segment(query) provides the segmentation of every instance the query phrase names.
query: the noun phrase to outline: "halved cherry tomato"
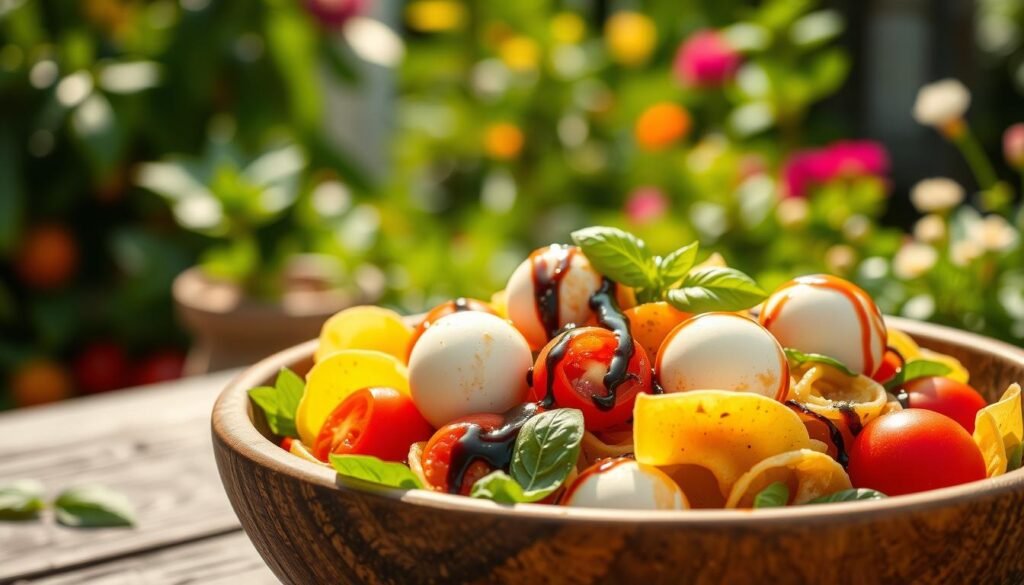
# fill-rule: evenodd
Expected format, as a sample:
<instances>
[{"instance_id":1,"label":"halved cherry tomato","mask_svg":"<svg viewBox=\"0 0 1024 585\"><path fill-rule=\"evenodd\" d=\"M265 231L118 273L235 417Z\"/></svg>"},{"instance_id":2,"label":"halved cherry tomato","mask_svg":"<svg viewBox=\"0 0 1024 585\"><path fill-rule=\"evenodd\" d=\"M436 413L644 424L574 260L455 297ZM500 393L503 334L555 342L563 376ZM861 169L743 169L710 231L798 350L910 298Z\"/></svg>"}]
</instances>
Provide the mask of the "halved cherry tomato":
<instances>
[{"instance_id":1,"label":"halved cherry tomato","mask_svg":"<svg viewBox=\"0 0 1024 585\"><path fill-rule=\"evenodd\" d=\"M292 447L293 441L292 437L284 437L281 441L279 445L282 449L286 451L290 451Z\"/></svg>"},{"instance_id":2,"label":"halved cherry tomato","mask_svg":"<svg viewBox=\"0 0 1024 585\"><path fill-rule=\"evenodd\" d=\"M420 337L434 322L448 315L462 311L479 311L488 313L498 315L492 305L484 301L470 298L460 298L448 301L436 306L430 310L414 330L408 345L408 352L407 359L410 356L413 348Z\"/></svg>"},{"instance_id":3,"label":"halved cherry tomato","mask_svg":"<svg viewBox=\"0 0 1024 585\"><path fill-rule=\"evenodd\" d=\"M478 414L464 417L450 423L436 431L424 448L421 457L423 472L429 486L436 491L451 492L450 471L452 452L458 442L474 424L486 432L501 427L504 423L504 417L497 414ZM494 470L486 462L477 460L471 463L463 476L458 494L469 495L473 484Z\"/></svg>"},{"instance_id":4,"label":"halved cherry tomato","mask_svg":"<svg viewBox=\"0 0 1024 585\"><path fill-rule=\"evenodd\" d=\"M550 376L547 361L550 353L562 340L562 336L557 337L547 344L539 354L532 376L533 380L528 399L532 401L543 401L549 392L553 392L553 406L579 409L583 412L586 429L594 431L609 429L623 424L631 419L637 393L652 393L652 372L650 362L644 348L634 342L633 346L634 352L627 366L624 381L616 388L614 404L606 410L594 400L610 395L603 379L610 369L618 341L615 332L595 327L586 327L570 331L565 353L554 365L554 370Z\"/></svg>"},{"instance_id":5,"label":"halved cherry tomato","mask_svg":"<svg viewBox=\"0 0 1024 585\"><path fill-rule=\"evenodd\" d=\"M880 383L884 383L892 379L904 365L904 358L894 350L887 348L881 364L878 369L871 377L876 381Z\"/></svg>"},{"instance_id":6,"label":"halved cherry tomato","mask_svg":"<svg viewBox=\"0 0 1024 585\"><path fill-rule=\"evenodd\" d=\"M857 437L851 449L848 470L852 484L856 487L871 488L891 496L918 492L965 483L986 478L986 465L978 447L964 428L951 418L929 410L912 408L884 415L868 423Z\"/></svg>"},{"instance_id":7,"label":"halved cherry tomato","mask_svg":"<svg viewBox=\"0 0 1024 585\"><path fill-rule=\"evenodd\" d=\"M328 417L314 443L312 452L320 460L327 461L330 454L351 454L375 456L383 460L400 462L405 460L411 444L429 439L434 430L420 413L409 396L393 388L383 387L359 389L344 399Z\"/></svg>"},{"instance_id":8,"label":"halved cherry tomato","mask_svg":"<svg viewBox=\"0 0 1024 585\"><path fill-rule=\"evenodd\" d=\"M968 385L945 377L926 377L912 380L904 384L904 388L908 394L908 405L912 408L920 408L937 412L953 419L966 429L968 433L973 433L977 412L987 405L986 401L975 389Z\"/></svg>"}]
</instances>

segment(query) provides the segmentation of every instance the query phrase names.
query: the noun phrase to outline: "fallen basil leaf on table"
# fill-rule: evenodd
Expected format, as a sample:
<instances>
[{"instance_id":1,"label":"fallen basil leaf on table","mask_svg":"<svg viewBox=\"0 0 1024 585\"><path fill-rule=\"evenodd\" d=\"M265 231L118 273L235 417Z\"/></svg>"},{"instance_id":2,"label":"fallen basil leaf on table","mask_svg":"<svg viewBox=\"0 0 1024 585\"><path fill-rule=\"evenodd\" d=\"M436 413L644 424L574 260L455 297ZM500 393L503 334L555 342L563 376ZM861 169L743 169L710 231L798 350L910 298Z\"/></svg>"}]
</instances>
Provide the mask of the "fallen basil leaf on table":
<instances>
[{"instance_id":1,"label":"fallen basil leaf on table","mask_svg":"<svg viewBox=\"0 0 1024 585\"><path fill-rule=\"evenodd\" d=\"M135 524L135 508L126 496L103 486L94 485L69 488L60 494L55 503L56 519L62 524L73 527L110 527L131 526Z\"/></svg>"},{"instance_id":2,"label":"fallen basil leaf on table","mask_svg":"<svg viewBox=\"0 0 1024 585\"><path fill-rule=\"evenodd\" d=\"M793 348L785 348L784 352L789 361L799 364L810 363L820 363L831 366L841 371L845 374L855 378L858 374L849 369L847 366L838 360L829 356L813 353L805 353Z\"/></svg>"},{"instance_id":3,"label":"fallen basil leaf on table","mask_svg":"<svg viewBox=\"0 0 1024 585\"><path fill-rule=\"evenodd\" d=\"M491 473L474 483L470 495L474 498L488 499L496 502L505 504L537 502L554 492L558 486L545 488L540 490L524 491L523 487L514 479L503 471L498 470Z\"/></svg>"},{"instance_id":4,"label":"fallen basil leaf on table","mask_svg":"<svg viewBox=\"0 0 1024 585\"><path fill-rule=\"evenodd\" d=\"M42 484L36 480L22 479L0 485L0 520L22 520L35 518L45 507L43 496L44 489Z\"/></svg>"},{"instance_id":5,"label":"fallen basil leaf on table","mask_svg":"<svg viewBox=\"0 0 1024 585\"><path fill-rule=\"evenodd\" d=\"M787 505L789 497L789 490L786 484L782 482L773 482L757 493L754 499L753 507L758 509L760 508L783 507Z\"/></svg>"},{"instance_id":6,"label":"fallen basil leaf on table","mask_svg":"<svg viewBox=\"0 0 1024 585\"><path fill-rule=\"evenodd\" d=\"M406 489L423 488L419 479L405 464L384 461L375 457L359 455L338 455L332 454L329 459L331 464L339 475L385 486Z\"/></svg>"},{"instance_id":7,"label":"fallen basil leaf on table","mask_svg":"<svg viewBox=\"0 0 1024 585\"><path fill-rule=\"evenodd\" d=\"M274 386L261 386L249 390L249 397L263 410L272 432L279 436L286 437L299 438L295 424L295 414L305 389L305 384L301 377L288 368L282 368L277 377Z\"/></svg>"},{"instance_id":8,"label":"fallen basil leaf on table","mask_svg":"<svg viewBox=\"0 0 1024 585\"><path fill-rule=\"evenodd\" d=\"M875 490L864 488L853 488L844 490L831 494L810 500L807 504L817 504L847 502L869 500L882 499L888 497L884 494Z\"/></svg>"}]
</instances>

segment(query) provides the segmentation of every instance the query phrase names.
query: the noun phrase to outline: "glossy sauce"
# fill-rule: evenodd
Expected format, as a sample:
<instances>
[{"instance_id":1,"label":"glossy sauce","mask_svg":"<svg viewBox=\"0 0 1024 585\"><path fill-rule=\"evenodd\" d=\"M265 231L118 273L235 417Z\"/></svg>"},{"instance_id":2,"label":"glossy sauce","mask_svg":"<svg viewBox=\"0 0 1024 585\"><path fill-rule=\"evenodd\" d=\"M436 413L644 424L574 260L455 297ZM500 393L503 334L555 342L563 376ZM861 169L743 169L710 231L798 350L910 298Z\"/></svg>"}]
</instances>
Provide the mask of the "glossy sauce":
<instances>
[{"instance_id":1,"label":"glossy sauce","mask_svg":"<svg viewBox=\"0 0 1024 585\"><path fill-rule=\"evenodd\" d=\"M566 246L554 244L546 248L536 250L530 254L531 269L536 307L539 319L548 339L552 339L560 329L560 284L570 268L572 260L579 249L574 246Z\"/></svg>"},{"instance_id":2,"label":"glossy sauce","mask_svg":"<svg viewBox=\"0 0 1024 585\"><path fill-rule=\"evenodd\" d=\"M852 435L857 436L860 432L864 428L859 415L855 410L853 404L846 402L839 402L835 404L836 407L842 415Z\"/></svg>"},{"instance_id":3,"label":"glossy sauce","mask_svg":"<svg viewBox=\"0 0 1024 585\"><path fill-rule=\"evenodd\" d=\"M831 440L836 449L836 461L845 468L848 466L849 459L842 433L835 424L825 416L811 410L804 405L794 400L788 400L784 404L793 410L811 417L826 425Z\"/></svg>"},{"instance_id":4,"label":"glossy sauce","mask_svg":"<svg viewBox=\"0 0 1024 585\"><path fill-rule=\"evenodd\" d=\"M604 277L601 287L590 297L589 304L601 326L612 331L616 335L617 343L608 371L602 380L608 392L606 396L592 396L592 400L599 409L610 410L615 406L617 397L616 392L619 386L629 379L628 366L635 353L635 345L631 333L628 319L620 309L615 299L616 283Z\"/></svg>"},{"instance_id":5,"label":"glossy sauce","mask_svg":"<svg viewBox=\"0 0 1024 585\"><path fill-rule=\"evenodd\" d=\"M847 281L828 275L811 275L797 278L782 286L772 296L800 285L816 286L835 291L846 297L856 313L861 333L861 347L867 372L872 373L878 369L872 351L872 332L884 340L887 336L881 314L876 311L869 311L868 307L875 307L874 302L867 294ZM781 314L786 302L793 296L791 291L770 307L766 306L760 317L761 324L770 330L772 324Z\"/></svg>"},{"instance_id":6,"label":"glossy sauce","mask_svg":"<svg viewBox=\"0 0 1024 585\"><path fill-rule=\"evenodd\" d=\"M537 405L533 403L527 403L516 407L504 414L504 423L499 427L486 432L480 425L471 423L463 436L459 438L452 448L448 476L449 493L460 494L465 476L472 463L482 460L493 469L502 469L507 470L511 462L514 444L523 425L538 412Z\"/></svg>"}]
</instances>

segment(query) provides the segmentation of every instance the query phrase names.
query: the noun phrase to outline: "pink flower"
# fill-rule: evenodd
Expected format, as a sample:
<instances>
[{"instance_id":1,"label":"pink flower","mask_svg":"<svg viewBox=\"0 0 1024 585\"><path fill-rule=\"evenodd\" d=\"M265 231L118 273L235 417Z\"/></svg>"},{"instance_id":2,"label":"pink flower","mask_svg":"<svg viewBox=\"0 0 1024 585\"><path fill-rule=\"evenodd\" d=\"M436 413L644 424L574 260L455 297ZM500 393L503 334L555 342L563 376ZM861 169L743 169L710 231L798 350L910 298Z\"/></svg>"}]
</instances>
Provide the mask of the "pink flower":
<instances>
[{"instance_id":1,"label":"pink flower","mask_svg":"<svg viewBox=\"0 0 1024 585\"><path fill-rule=\"evenodd\" d=\"M307 9L321 25L327 28L339 28L351 18L362 12L365 4L365 0L304 0Z\"/></svg>"},{"instance_id":2,"label":"pink flower","mask_svg":"<svg viewBox=\"0 0 1024 585\"><path fill-rule=\"evenodd\" d=\"M626 202L624 210L627 216L632 223L640 225L649 223L662 217L668 209L668 199L658 187L650 186L643 186L635 189L629 196Z\"/></svg>"},{"instance_id":3,"label":"pink flower","mask_svg":"<svg viewBox=\"0 0 1024 585\"><path fill-rule=\"evenodd\" d=\"M676 77L685 85L700 87L718 87L731 80L741 61L741 56L718 31L707 29L695 33L685 40L677 52L673 66Z\"/></svg>"},{"instance_id":4,"label":"pink flower","mask_svg":"<svg viewBox=\"0 0 1024 585\"><path fill-rule=\"evenodd\" d=\"M1003 136L1003 149L1005 158L1008 164L1019 170L1024 170L1024 123L1017 123L1007 128Z\"/></svg>"},{"instance_id":5,"label":"pink flower","mask_svg":"<svg viewBox=\"0 0 1024 585\"><path fill-rule=\"evenodd\" d=\"M873 176L883 177L888 173L890 166L888 153L880 143L869 141L841 141L820 149L802 151L794 153L786 163L782 171L782 177L787 197L805 197L811 187L845 177Z\"/></svg>"}]
</instances>

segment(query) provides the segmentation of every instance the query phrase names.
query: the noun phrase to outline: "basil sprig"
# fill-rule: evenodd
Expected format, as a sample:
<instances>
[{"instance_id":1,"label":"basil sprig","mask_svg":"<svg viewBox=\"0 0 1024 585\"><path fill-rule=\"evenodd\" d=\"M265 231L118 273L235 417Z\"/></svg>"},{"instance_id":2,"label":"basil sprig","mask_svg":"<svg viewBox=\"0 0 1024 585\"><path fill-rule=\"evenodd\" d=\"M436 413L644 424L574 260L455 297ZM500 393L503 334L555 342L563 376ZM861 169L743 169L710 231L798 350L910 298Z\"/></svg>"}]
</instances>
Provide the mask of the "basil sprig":
<instances>
[{"instance_id":1,"label":"basil sprig","mask_svg":"<svg viewBox=\"0 0 1024 585\"><path fill-rule=\"evenodd\" d=\"M784 351L786 356L790 362L799 365L806 363L820 363L834 367L850 377L856 377L858 374L849 369L845 364L838 360L829 356L815 353L806 353L793 348L785 348Z\"/></svg>"},{"instance_id":2,"label":"basil sprig","mask_svg":"<svg viewBox=\"0 0 1024 585\"><path fill-rule=\"evenodd\" d=\"M422 488L422 483L409 467L401 463L384 461L376 457L361 455L342 455L330 454L329 459L331 464L340 476L356 479L383 486L405 489Z\"/></svg>"},{"instance_id":3,"label":"basil sprig","mask_svg":"<svg viewBox=\"0 0 1024 585\"><path fill-rule=\"evenodd\" d=\"M573 242L580 248L597 271L615 281L634 288L640 302L665 300L681 311L696 313L715 311L736 311L749 308L764 300L767 294L753 279L741 271L727 267L707 266L695 267L700 244L695 241L674 251L663 257L652 254L642 239L618 228L603 226L594 226L572 232Z\"/></svg>"},{"instance_id":4,"label":"basil sprig","mask_svg":"<svg viewBox=\"0 0 1024 585\"><path fill-rule=\"evenodd\" d=\"M756 494L753 503L754 509L777 507L783 507L787 505L789 497L789 490L787 485L782 482L773 482Z\"/></svg>"},{"instance_id":5,"label":"basil sprig","mask_svg":"<svg viewBox=\"0 0 1024 585\"><path fill-rule=\"evenodd\" d=\"M883 493L872 489L864 488L854 488L842 490L838 492L810 500L807 504L814 504L835 503L882 499L887 496Z\"/></svg>"},{"instance_id":6,"label":"basil sprig","mask_svg":"<svg viewBox=\"0 0 1024 585\"><path fill-rule=\"evenodd\" d=\"M64 525L74 527L108 527L131 526L135 524L135 516L134 507L129 499L121 493L102 486L92 485L70 488L60 494L54 504L57 521Z\"/></svg>"},{"instance_id":7,"label":"basil sprig","mask_svg":"<svg viewBox=\"0 0 1024 585\"><path fill-rule=\"evenodd\" d=\"M948 375L952 370L948 365L938 362L926 360L914 360L906 363L896 376L884 384L885 390L890 391L899 389L906 383L912 380L925 377L942 376Z\"/></svg>"},{"instance_id":8,"label":"basil sprig","mask_svg":"<svg viewBox=\"0 0 1024 585\"><path fill-rule=\"evenodd\" d=\"M40 511L46 507L43 498L44 488L40 482L35 480L23 479L0 485L0 520L23 520L37 517Z\"/></svg>"},{"instance_id":9,"label":"basil sprig","mask_svg":"<svg viewBox=\"0 0 1024 585\"><path fill-rule=\"evenodd\" d=\"M264 412L272 432L281 437L299 438L295 423L295 417L298 406L305 389L305 383L299 375L287 368L282 368L277 377L274 386L263 386L250 389L249 396Z\"/></svg>"},{"instance_id":10,"label":"basil sprig","mask_svg":"<svg viewBox=\"0 0 1024 585\"><path fill-rule=\"evenodd\" d=\"M527 491L514 479L502 470L496 470L476 482L471 489L470 497L488 499L500 503L506 504L536 502L548 496L552 492L545 490L537 490Z\"/></svg>"}]
</instances>

